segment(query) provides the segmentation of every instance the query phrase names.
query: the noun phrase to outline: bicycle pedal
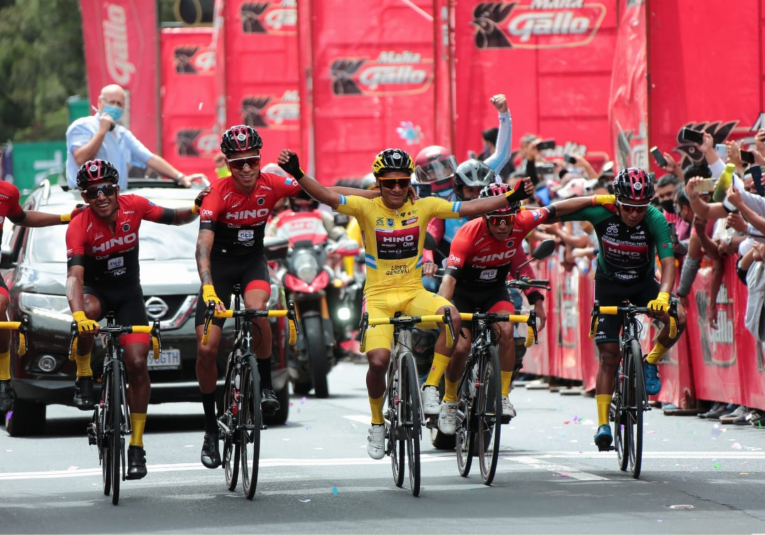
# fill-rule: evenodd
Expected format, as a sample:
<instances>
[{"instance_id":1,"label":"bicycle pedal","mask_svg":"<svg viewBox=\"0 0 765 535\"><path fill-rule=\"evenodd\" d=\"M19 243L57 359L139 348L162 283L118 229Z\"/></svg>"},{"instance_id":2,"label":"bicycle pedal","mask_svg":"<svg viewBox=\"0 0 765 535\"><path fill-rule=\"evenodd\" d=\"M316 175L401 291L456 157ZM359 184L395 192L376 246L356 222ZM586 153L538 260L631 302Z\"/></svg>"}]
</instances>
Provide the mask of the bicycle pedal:
<instances>
[{"instance_id":1,"label":"bicycle pedal","mask_svg":"<svg viewBox=\"0 0 765 535\"><path fill-rule=\"evenodd\" d=\"M263 430L267 430L268 429L267 425L263 424L261 424L261 428L259 429Z\"/></svg>"},{"instance_id":2,"label":"bicycle pedal","mask_svg":"<svg viewBox=\"0 0 765 535\"><path fill-rule=\"evenodd\" d=\"M513 419L508 415L503 414L501 420L502 420L502 424L508 424Z\"/></svg>"},{"instance_id":3,"label":"bicycle pedal","mask_svg":"<svg viewBox=\"0 0 765 535\"><path fill-rule=\"evenodd\" d=\"M615 447L613 446L606 446L604 447L598 446L599 452L606 452L615 451Z\"/></svg>"}]
</instances>

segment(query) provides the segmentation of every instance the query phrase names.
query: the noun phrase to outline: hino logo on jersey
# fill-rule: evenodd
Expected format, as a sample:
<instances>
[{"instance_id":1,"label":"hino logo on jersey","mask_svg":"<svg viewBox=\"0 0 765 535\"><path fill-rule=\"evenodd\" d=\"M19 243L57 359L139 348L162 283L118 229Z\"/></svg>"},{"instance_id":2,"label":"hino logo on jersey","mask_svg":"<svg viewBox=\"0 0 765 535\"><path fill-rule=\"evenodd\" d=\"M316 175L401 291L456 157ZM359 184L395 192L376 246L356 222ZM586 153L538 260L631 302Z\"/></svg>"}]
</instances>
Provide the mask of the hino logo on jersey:
<instances>
[{"instance_id":1,"label":"hino logo on jersey","mask_svg":"<svg viewBox=\"0 0 765 535\"><path fill-rule=\"evenodd\" d=\"M501 253L497 253L481 256L477 256L472 259L470 263L477 264L485 264L496 261L507 260L511 258L515 255L516 251L515 249L511 249Z\"/></svg>"},{"instance_id":2,"label":"hino logo on jersey","mask_svg":"<svg viewBox=\"0 0 765 535\"><path fill-rule=\"evenodd\" d=\"M268 209L262 208L264 209L250 210L245 210L226 214L226 219L243 220L243 219L258 218L267 217L270 212Z\"/></svg>"},{"instance_id":3,"label":"hino logo on jersey","mask_svg":"<svg viewBox=\"0 0 765 535\"><path fill-rule=\"evenodd\" d=\"M126 234L124 237L116 237L109 240L99 245L95 245L91 248L93 253L106 252L115 247L118 246L134 244L137 242L138 238L137 233Z\"/></svg>"}]
</instances>

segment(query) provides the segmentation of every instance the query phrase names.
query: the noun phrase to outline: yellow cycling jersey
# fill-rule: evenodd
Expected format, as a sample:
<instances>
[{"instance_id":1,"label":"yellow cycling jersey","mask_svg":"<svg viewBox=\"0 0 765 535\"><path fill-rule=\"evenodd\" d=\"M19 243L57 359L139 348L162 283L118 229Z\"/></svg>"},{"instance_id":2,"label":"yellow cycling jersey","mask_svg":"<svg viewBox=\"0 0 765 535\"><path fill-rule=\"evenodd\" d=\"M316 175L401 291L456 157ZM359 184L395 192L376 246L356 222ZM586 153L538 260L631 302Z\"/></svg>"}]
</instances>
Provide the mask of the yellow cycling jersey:
<instances>
[{"instance_id":1,"label":"yellow cycling jersey","mask_svg":"<svg viewBox=\"0 0 765 535\"><path fill-rule=\"evenodd\" d=\"M368 199L356 196L341 196L337 211L355 217L361 229L366 256L367 277L365 295L372 295L385 292L391 287L402 289L421 290L422 253L428 222L434 218L452 219L459 218L460 202L449 202L436 197L420 198L414 204L408 199L400 209L396 210L385 207L382 197Z\"/></svg>"}]
</instances>

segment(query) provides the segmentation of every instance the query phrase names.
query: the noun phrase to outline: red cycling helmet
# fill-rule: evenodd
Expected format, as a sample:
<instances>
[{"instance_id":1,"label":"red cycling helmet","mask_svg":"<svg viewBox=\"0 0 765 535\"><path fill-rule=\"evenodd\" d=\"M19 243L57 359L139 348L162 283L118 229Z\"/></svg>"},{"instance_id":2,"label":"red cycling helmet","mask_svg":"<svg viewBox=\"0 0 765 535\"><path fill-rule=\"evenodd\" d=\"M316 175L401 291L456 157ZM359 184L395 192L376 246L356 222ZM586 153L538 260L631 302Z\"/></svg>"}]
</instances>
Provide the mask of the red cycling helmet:
<instances>
[{"instance_id":1,"label":"red cycling helmet","mask_svg":"<svg viewBox=\"0 0 765 535\"><path fill-rule=\"evenodd\" d=\"M451 192L447 191L453 188L453 183L457 170L456 160L447 148L440 146L430 146L421 150L415 160L415 171L418 183L431 183L431 192L436 195L440 196Z\"/></svg>"},{"instance_id":2,"label":"red cycling helmet","mask_svg":"<svg viewBox=\"0 0 765 535\"><path fill-rule=\"evenodd\" d=\"M482 189L479 195L479 198L487 198L497 196L504 196L508 193L514 191L507 184L501 183L495 183L487 186ZM485 215L491 216L494 215L510 215L515 213L519 210L521 205L520 201L514 201L506 206Z\"/></svg>"},{"instance_id":3,"label":"red cycling helmet","mask_svg":"<svg viewBox=\"0 0 765 535\"><path fill-rule=\"evenodd\" d=\"M261 149L263 145L262 139L255 129L246 125L239 125L231 127L223 133L220 146L221 151L227 156L232 153Z\"/></svg>"},{"instance_id":4,"label":"red cycling helmet","mask_svg":"<svg viewBox=\"0 0 765 535\"><path fill-rule=\"evenodd\" d=\"M617 200L636 201L641 201L648 202L653 198L655 191L654 183L650 176L644 170L634 167L630 167L621 170L614 179L613 184L614 193Z\"/></svg>"},{"instance_id":5,"label":"red cycling helmet","mask_svg":"<svg viewBox=\"0 0 765 535\"><path fill-rule=\"evenodd\" d=\"M109 182L113 184L117 184L119 179L119 174L115 167L108 161L99 159L86 161L79 169L76 178L77 187L83 190L93 183L104 182Z\"/></svg>"}]
</instances>

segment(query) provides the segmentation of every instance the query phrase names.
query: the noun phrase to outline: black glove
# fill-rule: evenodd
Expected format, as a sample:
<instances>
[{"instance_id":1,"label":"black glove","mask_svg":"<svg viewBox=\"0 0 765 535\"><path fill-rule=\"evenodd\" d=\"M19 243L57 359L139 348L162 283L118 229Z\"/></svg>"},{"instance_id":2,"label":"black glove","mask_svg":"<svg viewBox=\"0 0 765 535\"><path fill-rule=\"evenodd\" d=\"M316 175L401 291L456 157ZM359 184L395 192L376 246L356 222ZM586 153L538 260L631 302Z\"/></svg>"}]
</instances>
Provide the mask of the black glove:
<instances>
[{"instance_id":1,"label":"black glove","mask_svg":"<svg viewBox=\"0 0 765 535\"><path fill-rule=\"evenodd\" d=\"M300 180L304 175L304 173L300 167L299 160L297 154L291 153L288 161L284 164L279 164L281 168L292 176L297 180Z\"/></svg>"},{"instance_id":2,"label":"black glove","mask_svg":"<svg viewBox=\"0 0 765 535\"><path fill-rule=\"evenodd\" d=\"M525 184L526 178L517 182L514 190L506 195L508 203L524 200L530 196L525 192Z\"/></svg>"}]
</instances>

